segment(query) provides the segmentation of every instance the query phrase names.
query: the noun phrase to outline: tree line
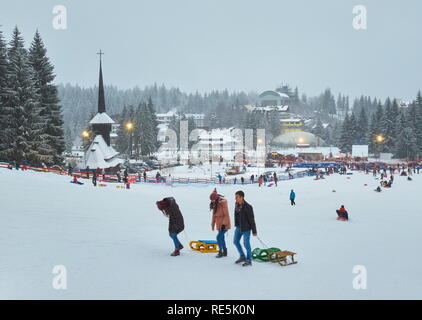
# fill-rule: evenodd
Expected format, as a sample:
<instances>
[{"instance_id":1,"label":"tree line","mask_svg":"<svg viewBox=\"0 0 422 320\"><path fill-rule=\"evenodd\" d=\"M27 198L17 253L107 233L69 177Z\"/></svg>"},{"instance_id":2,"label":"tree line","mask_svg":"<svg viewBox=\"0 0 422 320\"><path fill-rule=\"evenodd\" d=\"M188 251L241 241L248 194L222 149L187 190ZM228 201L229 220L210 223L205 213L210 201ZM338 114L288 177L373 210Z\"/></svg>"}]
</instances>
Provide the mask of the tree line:
<instances>
[{"instance_id":1,"label":"tree line","mask_svg":"<svg viewBox=\"0 0 422 320\"><path fill-rule=\"evenodd\" d=\"M396 100L387 99L384 104L378 102L376 109L372 112L368 112L368 109L364 107L355 107L351 115L347 114L342 124L342 128L340 137L338 144L342 152L350 153L353 144L368 144L370 152L376 154L383 152L392 153L395 158L406 158L413 159L422 154L422 101L421 92L419 92L415 100L406 108L401 108Z\"/></svg>"}]
</instances>

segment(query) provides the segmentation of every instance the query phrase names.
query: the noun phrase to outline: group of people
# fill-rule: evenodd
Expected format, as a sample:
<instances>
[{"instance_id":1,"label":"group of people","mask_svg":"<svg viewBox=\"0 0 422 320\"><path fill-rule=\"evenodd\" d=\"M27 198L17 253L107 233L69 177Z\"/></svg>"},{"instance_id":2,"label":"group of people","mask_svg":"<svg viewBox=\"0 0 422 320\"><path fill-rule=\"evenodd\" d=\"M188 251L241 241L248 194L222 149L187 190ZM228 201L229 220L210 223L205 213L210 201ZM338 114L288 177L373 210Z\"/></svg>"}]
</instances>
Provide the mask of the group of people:
<instances>
[{"instance_id":1,"label":"group of people","mask_svg":"<svg viewBox=\"0 0 422 320\"><path fill-rule=\"evenodd\" d=\"M252 252L250 242L251 234L257 237L257 231L254 216L253 208L245 199L245 195L243 191L236 191L235 196L234 222L235 230L233 242L239 254L239 258L234 262L243 266L252 266ZM211 224L211 228L214 232L215 228L218 231L216 239L219 247L219 251L216 258L220 258L227 257L228 251L225 239L226 232L231 229L231 224L227 200L214 189L210 196L210 209L212 213ZM169 225L168 229L170 238L173 240L175 249L171 256L179 256L183 246L178 239L177 235L184 230L184 220L182 214L178 205L173 197L168 197L156 202L158 209L162 211L165 216L169 218ZM242 237L244 249L241 243Z\"/></svg>"}]
</instances>

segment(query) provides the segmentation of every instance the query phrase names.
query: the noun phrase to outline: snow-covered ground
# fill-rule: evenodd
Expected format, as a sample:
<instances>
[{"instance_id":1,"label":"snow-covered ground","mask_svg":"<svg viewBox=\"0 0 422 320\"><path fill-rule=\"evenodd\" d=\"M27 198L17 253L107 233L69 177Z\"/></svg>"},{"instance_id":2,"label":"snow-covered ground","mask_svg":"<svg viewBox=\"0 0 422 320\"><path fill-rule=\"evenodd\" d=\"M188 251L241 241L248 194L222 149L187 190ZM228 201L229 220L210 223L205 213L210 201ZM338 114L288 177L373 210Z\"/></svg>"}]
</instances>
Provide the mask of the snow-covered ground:
<instances>
[{"instance_id":1,"label":"snow-covered ground","mask_svg":"<svg viewBox=\"0 0 422 320\"><path fill-rule=\"evenodd\" d=\"M246 200L254 206L258 235L267 245L297 252L298 264L283 268L276 264L254 262L253 266L246 268L233 264L238 255L232 243L233 230L227 235L229 258L215 259L213 254L202 254L188 250L188 240L213 239L216 234L210 228L209 195L214 186L192 185L171 187L152 184L132 185L131 190L117 189L113 184L95 189L88 180L83 186L71 185L69 177L50 174L0 169L0 299L393 299L422 299L421 250L421 231L422 219L419 196L422 185L422 176L415 175L412 183L397 175L392 189L378 194L373 191L379 182L371 176L357 173L350 177L336 175L317 182L310 177L281 182L277 188L245 185ZM185 217L186 231L179 236L185 246L180 257L170 257L172 242L167 233L168 220L156 209L155 201L167 196L175 196ZM52 285L54 265L64 265L67 271L67 290L54 290ZM355 276L352 271L355 265L364 265L367 270L367 290L354 290L352 283ZM240 186L227 185L219 188L219 192L227 196L231 212L234 205L234 193ZM337 222L335 210L342 204L346 205L351 218L349 222ZM290 189L295 189L297 196L297 207L291 207L288 198ZM263 247L256 238L252 238L252 247Z\"/></svg>"}]
</instances>

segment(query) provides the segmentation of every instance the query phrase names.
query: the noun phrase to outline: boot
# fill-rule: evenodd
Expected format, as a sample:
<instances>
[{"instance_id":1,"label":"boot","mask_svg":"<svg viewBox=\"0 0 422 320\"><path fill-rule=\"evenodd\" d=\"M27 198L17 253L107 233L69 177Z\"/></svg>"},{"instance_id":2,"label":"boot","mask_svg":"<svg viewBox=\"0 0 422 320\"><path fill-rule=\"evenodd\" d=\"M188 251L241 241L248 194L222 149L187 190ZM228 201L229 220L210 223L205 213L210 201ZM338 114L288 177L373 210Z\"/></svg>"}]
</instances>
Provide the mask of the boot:
<instances>
[{"instance_id":1,"label":"boot","mask_svg":"<svg viewBox=\"0 0 422 320\"><path fill-rule=\"evenodd\" d=\"M239 259L235 261L235 264L238 264L246 261L246 258L244 257L240 257Z\"/></svg>"},{"instance_id":2,"label":"boot","mask_svg":"<svg viewBox=\"0 0 422 320\"><path fill-rule=\"evenodd\" d=\"M219 250L218 255L217 253L216 258L220 258L223 257L223 250Z\"/></svg>"},{"instance_id":3,"label":"boot","mask_svg":"<svg viewBox=\"0 0 422 320\"><path fill-rule=\"evenodd\" d=\"M223 257L227 257L227 249L223 249Z\"/></svg>"},{"instance_id":4,"label":"boot","mask_svg":"<svg viewBox=\"0 0 422 320\"><path fill-rule=\"evenodd\" d=\"M182 244L180 242L179 245L178 249L181 250L184 248Z\"/></svg>"},{"instance_id":5,"label":"boot","mask_svg":"<svg viewBox=\"0 0 422 320\"><path fill-rule=\"evenodd\" d=\"M246 260L242 265L243 267L248 266L252 266L252 262L250 260Z\"/></svg>"},{"instance_id":6,"label":"boot","mask_svg":"<svg viewBox=\"0 0 422 320\"><path fill-rule=\"evenodd\" d=\"M175 251L170 255L173 256L179 256L180 254L180 250L179 249L175 249Z\"/></svg>"}]
</instances>

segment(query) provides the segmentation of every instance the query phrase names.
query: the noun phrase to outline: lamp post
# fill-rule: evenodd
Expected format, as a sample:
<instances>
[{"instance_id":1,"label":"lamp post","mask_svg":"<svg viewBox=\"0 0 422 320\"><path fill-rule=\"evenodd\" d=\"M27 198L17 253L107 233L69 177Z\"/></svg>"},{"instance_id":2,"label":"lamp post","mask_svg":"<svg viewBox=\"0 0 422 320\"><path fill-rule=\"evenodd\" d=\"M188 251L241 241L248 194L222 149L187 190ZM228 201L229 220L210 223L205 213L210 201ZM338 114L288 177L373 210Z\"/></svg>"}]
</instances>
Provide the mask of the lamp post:
<instances>
[{"instance_id":1,"label":"lamp post","mask_svg":"<svg viewBox=\"0 0 422 320\"><path fill-rule=\"evenodd\" d=\"M258 158L260 157L261 149L261 145L263 144L263 140L260 138L258 138L257 141L256 159L256 162L258 170L258 176L259 178L259 174L260 170L259 167ZM265 163L265 159L264 157L264 161ZM265 169L265 165L264 163L264 167Z\"/></svg>"},{"instance_id":2,"label":"lamp post","mask_svg":"<svg viewBox=\"0 0 422 320\"><path fill-rule=\"evenodd\" d=\"M129 145L130 143L129 152L129 160L132 156L132 153L133 137L134 122L127 122L125 125L126 130L129 132Z\"/></svg>"},{"instance_id":3,"label":"lamp post","mask_svg":"<svg viewBox=\"0 0 422 320\"><path fill-rule=\"evenodd\" d=\"M375 142L376 140L377 144L378 160L380 160L380 154L381 146L385 139L383 135L380 134L375 137Z\"/></svg>"}]
</instances>

